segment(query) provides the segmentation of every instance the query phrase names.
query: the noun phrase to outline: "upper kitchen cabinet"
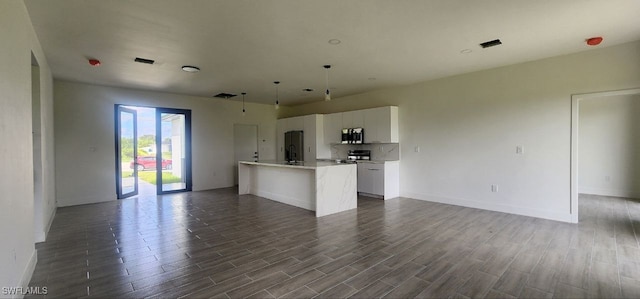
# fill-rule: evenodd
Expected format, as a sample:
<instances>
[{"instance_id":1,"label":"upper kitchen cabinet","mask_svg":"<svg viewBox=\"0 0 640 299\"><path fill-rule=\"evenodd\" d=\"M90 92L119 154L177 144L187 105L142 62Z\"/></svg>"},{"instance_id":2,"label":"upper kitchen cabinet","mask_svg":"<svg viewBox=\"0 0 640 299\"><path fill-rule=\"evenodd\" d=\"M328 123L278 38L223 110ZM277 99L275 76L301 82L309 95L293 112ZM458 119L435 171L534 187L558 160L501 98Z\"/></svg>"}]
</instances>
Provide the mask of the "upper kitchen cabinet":
<instances>
[{"instance_id":1,"label":"upper kitchen cabinet","mask_svg":"<svg viewBox=\"0 0 640 299\"><path fill-rule=\"evenodd\" d=\"M344 127L343 126L343 113L333 113L324 115L324 143L328 145L330 144L341 143L341 131Z\"/></svg>"},{"instance_id":2,"label":"upper kitchen cabinet","mask_svg":"<svg viewBox=\"0 0 640 299\"><path fill-rule=\"evenodd\" d=\"M364 110L356 110L354 111L343 112L342 114L342 128L357 128L364 127Z\"/></svg>"},{"instance_id":3,"label":"upper kitchen cabinet","mask_svg":"<svg viewBox=\"0 0 640 299\"><path fill-rule=\"evenodd\" d=\"M285 159L284 148L284 136L287 131L303 131L304 161L313 161L318 158L330 158L330 149L325 143L324 139L325 131L323 119L324 115L315 114L310 115L281 119L277 120L277 136L276 140L277 148L277 159L281 160Z\"/></svg>"},{"instance_id":4,"label":"upper kitchen cabinet","mask_svg":"<svg viewBox=\"0 0 640 299\"><path fill-rule=\"evenodd\" d=\"M329 147L325 146L324 135L324 115L315 114L304 116L304 135L305 161L313 161L320 158L330 158L330 151Z\"/></svg>"},{"instance_id":5,"label":"upper kitchen cabinet","mask_svg":"<svg viewBox=\"0 0 640 299\"><path fill-rule=\"evenodd\" d=\"M386 107L382 107L362 110L364 118L364 139L365 143L399 143L398 124L398 107L394 106L388 106Z\"/></svg>"},{"instance_id":6,"label":"upper kitchen cabinet","mask_svg":"<svg viewBox=\"0 0 640 299\"><path fill-rule=\"evenodd\" d=\"M285 131L304 131L304 127L305 121L304 122L305 116L301 116L297 117L287 118L287 130Z\"/></svg>"},{"instance_id":7,"label":"upper kitchen cabinet","mask_svg":"<svg viewBox=\"0 0 640 299\"><path fill-rule=\"evenodd\" d=\"M285 156L284 149L284 142L285 132L287 131L287 127L288 119L278 119L276 125L276 143L277 147L276 152L276 158L277 160L281 160L285 159L284 154Z\"/></svg>"}]
</instances>

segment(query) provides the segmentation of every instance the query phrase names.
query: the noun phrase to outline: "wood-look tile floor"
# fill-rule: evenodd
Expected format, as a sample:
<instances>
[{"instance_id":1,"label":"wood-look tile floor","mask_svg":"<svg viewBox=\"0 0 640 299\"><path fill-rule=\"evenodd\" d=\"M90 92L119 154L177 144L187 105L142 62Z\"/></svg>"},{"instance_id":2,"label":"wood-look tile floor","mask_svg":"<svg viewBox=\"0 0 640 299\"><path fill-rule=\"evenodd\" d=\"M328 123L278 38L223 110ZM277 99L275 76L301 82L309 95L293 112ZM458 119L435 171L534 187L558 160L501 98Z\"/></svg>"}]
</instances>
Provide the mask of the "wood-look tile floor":
<instances>
[{"instance_id":1,"label":"wood-look tile floor","mask_svg":"<svg viewBox=\"0 0 640 299\"><path fill-rule=\"evenodd\" d=\"M48 297L108 297L131 298L155 297L278 298L373 298L377 297L398 298L418 297L497 298L640 297L640 250L637 235L640 230L640 203L627 199L583 195L580 199L580 224L572 224L409 199L380 200L361 197L357 209L317 219L312 212L249 195L238 196L234 188L163 196L155 199L133 199L58 209L47 242L38 244L38 262L30 285L48 287Z\"/></svg>"}]
</instances>

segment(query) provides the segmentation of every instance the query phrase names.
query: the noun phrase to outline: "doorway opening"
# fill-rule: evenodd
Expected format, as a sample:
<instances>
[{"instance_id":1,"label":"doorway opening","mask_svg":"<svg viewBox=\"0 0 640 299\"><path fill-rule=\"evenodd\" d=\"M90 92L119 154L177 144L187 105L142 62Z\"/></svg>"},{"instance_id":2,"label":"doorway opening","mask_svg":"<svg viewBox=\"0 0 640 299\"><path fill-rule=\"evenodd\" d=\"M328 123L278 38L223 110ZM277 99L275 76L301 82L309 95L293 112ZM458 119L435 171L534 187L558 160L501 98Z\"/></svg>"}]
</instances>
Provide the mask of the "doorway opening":
<instances>
[{"instance_id":1,"label":"doorway opening","mask_svg":"<svg viewBox=\"0 0 640 299\"><path fill-rule=\"evenodd\" d=\"M32 94L32 142L33 158L34 200L34 218L35 242L41 242L45 241L45 230L44 215L45 211L43 170L42 147L41 99L40 98L41 94L40 77L40 68L38 62L33 53L31 53L31 64Z\"/></svg>"},{"instance_id":2,"label":"doorway opening","mask_svg":"<svg viewBox=\"0 0 640 299\"><path fill-rule=\"evenodd\" d=\"M191 174L191 114L189 110L121 105L115 105L116 169L116 185L118 200L134 196L145 197L177 192L192 191Z\"/></svg>"},{"instance_id":3,"label":"doorway opening","mask_svg":"<svg viewBox=\"0 0 640 299\"><path fill-rule=\"evenodd\" d=\"M588 94L572 95L571 140L571 182L570 205L572 222L579 223L579 194L589 194L629 198L640 197L640 161L634 152L640 145L637 141L639 129L633 110L640 110L640 89L625 90L593 93Z\"/></svg>"}]
</instances>

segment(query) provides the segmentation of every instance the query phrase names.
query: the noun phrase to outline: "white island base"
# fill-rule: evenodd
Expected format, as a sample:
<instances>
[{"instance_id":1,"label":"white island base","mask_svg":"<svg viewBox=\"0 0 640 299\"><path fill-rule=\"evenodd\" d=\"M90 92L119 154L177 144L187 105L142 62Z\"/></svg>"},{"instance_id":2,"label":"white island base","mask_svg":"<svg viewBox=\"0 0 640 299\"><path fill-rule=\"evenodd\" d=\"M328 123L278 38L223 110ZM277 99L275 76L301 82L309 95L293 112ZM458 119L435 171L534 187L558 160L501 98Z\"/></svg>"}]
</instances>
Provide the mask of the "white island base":
<instances>
[{"instance_id":1,"label":"white island base","mask_svg":"<svg viewBox=\"0 0 640 299\"><path fill-rule=\"evenodd\" d=\"M357 208L357 164L340 164L329 162L308 162L298 165L289 165L283 162L250 162L240 161L239 166L239 194L251 194L316 212L316 218L348 210Z\"/></svg>"}]
</instances>

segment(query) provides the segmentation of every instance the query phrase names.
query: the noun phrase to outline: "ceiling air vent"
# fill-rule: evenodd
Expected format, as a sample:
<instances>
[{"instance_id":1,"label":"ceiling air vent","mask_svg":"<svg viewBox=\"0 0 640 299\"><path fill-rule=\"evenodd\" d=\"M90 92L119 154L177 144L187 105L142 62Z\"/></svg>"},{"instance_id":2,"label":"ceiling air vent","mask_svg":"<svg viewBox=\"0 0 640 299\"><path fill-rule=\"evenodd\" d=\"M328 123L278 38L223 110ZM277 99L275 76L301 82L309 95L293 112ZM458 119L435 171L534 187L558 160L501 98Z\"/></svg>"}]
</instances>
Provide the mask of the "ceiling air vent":
<instances>
[{"instance_id":1,"label":"ceiling air vent","mask_svg":"<svg viewBox=\"0 0 640 299\"><path fill-rule=\"evenodd\" d=\"M226 99L231 98L237 96L234 94L226 93L222 92L224 93L220 93L213 96L213 97Z\"/></svg>"},{"instance_id":2,"label":"ceiling air vent","mask_svg":"<svg viewBox=\"0 0 640 299\"><path fill-rule=\"evenodd\" d=\"M134 61L139 63L150 64L154 64L155 61L150 59L140 58L141 57L136 57Z\"/></svg>"},{"instance_id":3,"label":"ceiling air vent","mask_svg":"<svg viewBox=\"0 0 640 299\"><path fill-rule=\"evenodd\" d=\"M493 40L481 43L480 46L483 48L487 48L497 46L502 44L502 42L498 39L494 39L496 40Z\"/></svg>"}]
</instances>

